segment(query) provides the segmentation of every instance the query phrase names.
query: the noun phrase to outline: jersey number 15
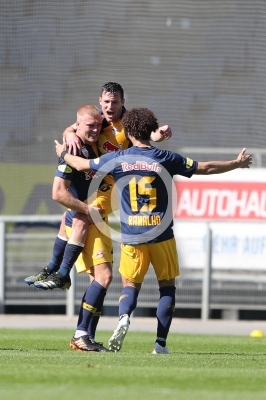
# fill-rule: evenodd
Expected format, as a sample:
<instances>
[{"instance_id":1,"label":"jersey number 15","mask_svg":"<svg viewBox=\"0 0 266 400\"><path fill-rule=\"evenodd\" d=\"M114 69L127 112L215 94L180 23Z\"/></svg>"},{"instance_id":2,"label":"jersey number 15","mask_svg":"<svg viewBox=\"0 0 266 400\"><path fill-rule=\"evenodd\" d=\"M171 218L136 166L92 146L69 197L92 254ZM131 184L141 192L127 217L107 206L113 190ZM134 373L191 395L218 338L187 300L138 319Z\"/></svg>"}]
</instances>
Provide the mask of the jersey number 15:
<instances>
[{"instance_id":1,"label":"jersey number 15","mask_svg":"<svg viewBox=\"0 0 266 400\"><path fill-rule=\"evenodd\" d=\"M152 183L155 178L156 177L152 177L147 176L140 178L139 182L137 182L135 177L132 178L129 182L129 186L130 200L131 208L133 212L152 212L152 211L156 206L156 202L157 198L156 189L151 187L150 184ZM139 210L138 196L143 196L149 196L149 203L143 205ZM146 187L149 185L150 187Z\"/></svg>"}]
</instances>

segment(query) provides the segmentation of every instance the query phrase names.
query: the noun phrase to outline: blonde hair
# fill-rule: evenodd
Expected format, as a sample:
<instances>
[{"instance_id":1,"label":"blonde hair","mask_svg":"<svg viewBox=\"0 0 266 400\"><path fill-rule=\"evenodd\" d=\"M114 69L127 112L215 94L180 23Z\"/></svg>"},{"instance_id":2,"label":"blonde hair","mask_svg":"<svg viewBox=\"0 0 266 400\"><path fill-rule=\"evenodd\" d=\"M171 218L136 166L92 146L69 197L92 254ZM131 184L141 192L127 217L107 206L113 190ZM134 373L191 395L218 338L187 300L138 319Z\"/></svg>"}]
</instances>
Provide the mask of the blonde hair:
<instances>
[{"instance_id":1,"label":"blonde hair","mask_svg":"<svg viewBox=\"0 0 266 400\"><path fill-rule=\"evenodd\" d=\"M77 121L79 121L83 119L85 117L89 115L90 116L95 117L99 115L100 113L99 109L95 106L90 104L85 104L87 105L82 105L82 106L78 108L77 113Z\"/></svg>"}]
</instances>

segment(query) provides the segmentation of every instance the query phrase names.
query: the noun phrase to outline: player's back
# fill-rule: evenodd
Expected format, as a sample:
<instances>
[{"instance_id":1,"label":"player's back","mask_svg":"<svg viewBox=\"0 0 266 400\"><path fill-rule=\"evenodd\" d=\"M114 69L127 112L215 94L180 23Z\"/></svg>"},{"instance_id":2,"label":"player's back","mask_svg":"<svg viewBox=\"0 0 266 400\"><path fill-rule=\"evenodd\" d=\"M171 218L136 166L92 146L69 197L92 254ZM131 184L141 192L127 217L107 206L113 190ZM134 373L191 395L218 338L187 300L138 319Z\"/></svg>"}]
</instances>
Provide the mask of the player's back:
<instances>
[{"instance_id":1,"label":"player's back","mask_svg":"<svg viewBox=\"0 0 266 400\"><path fill-rule=\"evenodd\" d=\"M176 165L173 169L173 163L174 159L170 152L153 147L132 147L125 151L118 152L115 163L114 175L120 200L120 211L121 225L124 243L132 243L159 242L173 237L172 204L172 177L178 169ZM174 157L181 165L183 162L183 157ZM182 172L182 166L179 171Z\"/></svg>"},{"instance_id":2,"label":"player's back","mask_svg":"<svg viewBox=\"0 0 266 400\"><path fill-rule=\"evenodd\" d=\"M176 153L174 153L151 146L143 147L133 146L126 150L107 154L92 164L92 168L100 174L112 174L115 180L120 204L120 214L123 242L133 244L164 241L173 237L172 224L173 226L172 197L173 175L178 174L189 177L193 174L197 165L195 162Z\"/></svg>"}]
</instances>

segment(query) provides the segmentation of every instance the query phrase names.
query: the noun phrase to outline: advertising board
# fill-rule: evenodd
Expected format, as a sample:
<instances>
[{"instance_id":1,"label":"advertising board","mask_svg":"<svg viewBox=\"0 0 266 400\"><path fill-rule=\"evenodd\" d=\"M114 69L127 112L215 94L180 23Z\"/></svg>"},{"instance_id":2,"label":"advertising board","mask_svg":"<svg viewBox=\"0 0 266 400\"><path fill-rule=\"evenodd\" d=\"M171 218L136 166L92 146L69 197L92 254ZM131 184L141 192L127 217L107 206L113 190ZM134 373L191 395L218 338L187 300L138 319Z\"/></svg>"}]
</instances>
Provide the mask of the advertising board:
<instances>
[{"instance_id":1,"label":"advertising board","mask_svg":"<svg viewBox=\"0 0 266 400\"><path fill-rule=\"evenodd\" d=\"M181 267L203 268L206 263L206 245L207 229L212 229L212 268L223 268L254 269L259 270L266 269L266 169L244 169L234 171L224 174L208 176L194 176L189 179L176 176L175 183L178 201L174 210L175 234L177 241Z\"/></svg>"}]
</instances>

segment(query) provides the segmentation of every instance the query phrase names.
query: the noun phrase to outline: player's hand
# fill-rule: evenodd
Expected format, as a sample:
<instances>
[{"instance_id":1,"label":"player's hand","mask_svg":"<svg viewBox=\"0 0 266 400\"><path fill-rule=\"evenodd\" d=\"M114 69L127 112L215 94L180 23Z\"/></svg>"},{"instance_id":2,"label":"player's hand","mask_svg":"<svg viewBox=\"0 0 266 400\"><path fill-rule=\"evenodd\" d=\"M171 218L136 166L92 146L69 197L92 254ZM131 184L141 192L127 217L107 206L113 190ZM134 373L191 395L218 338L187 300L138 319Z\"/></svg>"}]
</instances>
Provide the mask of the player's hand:
<instances>
[{"instance_id":1,"label":"player's hand","mask_svg":"<svg viewBox=\"0 0 266 400\"><path fill-rule=\"evenodd\" d=\"M169 125L165 125L161 127L160 126L159 131L162 137L166 140L170 139L172 135L172 131L170 126Z\"/></svg>"},{"instance_id":2,"label":"player's hand","mask_svg":"<svg viewBox=\"0 0 266 400\"><path fill-rule=\"evenodd\" d=\"M151 133L150 139L155 142L160 142L166 140L168 140L172 135L172 131L169 125L165 125L161 127L160 127L154 132Z\"/></svg>"},{"instance_id":3,"label":"player's hand","mask_svg":"<svg viewBox=\"0 0 266 400\"><path fill-rule=\"evenodd\" d=\"M81 143L78 137L75 132L68 132L64 137L66 144L69 153L75 155L80 155L81 153Z\"/></svg>"},{"instance_id":4,"label":"player's hand","mask_svg":"<svg viewBox=\"0 0 266 400\"><path fill-rule=\"evenodd\" d=\"M90 205L88 205L89 214L87 215L88 221L89 219L90 224L96 224L103 221L102 218L103 213L104 215L104 209Z\"/></svg>"},{"instance_id":5,"label":"player's hand","mask_svg":"<svg viewBox=\"0 0 266 400\"><path fill-rule=\"evenodd\" d=\"M62 152L62 151L66 150L66 145L65 141L63 144L61 144L56 140L54 140L55 144L55 149L58 157L60 157Z\"/></svg>"},{"instance_id":6,"label":"player's hand","mask_svg":"<svg viewBox=\"0 0 266 400\"><path fill-rule=\"evenodd\" d=\"M252 163L252 156L248 154L245 154L246 150L246 148L243 148L241 152L239 154L237 158L237 160L240 164L239 168L250 168L250 167Z\"/></svg>"}]
</instances>

